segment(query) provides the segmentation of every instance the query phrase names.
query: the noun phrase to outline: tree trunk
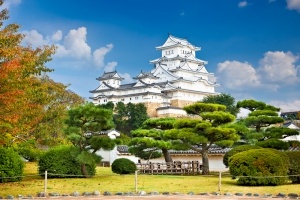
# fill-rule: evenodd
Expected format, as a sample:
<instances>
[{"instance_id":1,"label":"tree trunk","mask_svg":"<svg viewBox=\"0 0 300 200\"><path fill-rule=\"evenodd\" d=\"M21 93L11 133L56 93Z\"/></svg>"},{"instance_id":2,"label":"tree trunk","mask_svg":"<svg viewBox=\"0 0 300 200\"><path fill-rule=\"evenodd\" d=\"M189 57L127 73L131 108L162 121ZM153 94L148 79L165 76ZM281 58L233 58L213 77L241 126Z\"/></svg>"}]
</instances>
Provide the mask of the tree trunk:
<instances>
[{"instance_id":1,"label":"tree trunk","mask_svg":"<svg viewBox=\"0 0 300 200\"><path fill-rule=\"evenodd\" d=\"M86 165L85 164L81 164L81 170L82 174L85 178L89 176L88 175L86 168Z\"/></svg>"},{"instance_id":2,"label":"tree trunk","mask_svg":"<svg viewBox=\"0 0 300 200\"><path fill-rule=\"evenodd\" d=\"M202 144L202 152L201 150L202 158L202 175L209 175L209 166L208 153L207 144Z\"/></svg>"},{"instance_id":3,"label":"tree trunk","mask_svg":"<svg viewBox=\"0 0 300 200\"><path fill-rule=\"evenodd\" d=\"M169 153L168 149L162 148L162 150L165 160L165 162L173 162L173 161Z\"/></svg>"}]
</instances>

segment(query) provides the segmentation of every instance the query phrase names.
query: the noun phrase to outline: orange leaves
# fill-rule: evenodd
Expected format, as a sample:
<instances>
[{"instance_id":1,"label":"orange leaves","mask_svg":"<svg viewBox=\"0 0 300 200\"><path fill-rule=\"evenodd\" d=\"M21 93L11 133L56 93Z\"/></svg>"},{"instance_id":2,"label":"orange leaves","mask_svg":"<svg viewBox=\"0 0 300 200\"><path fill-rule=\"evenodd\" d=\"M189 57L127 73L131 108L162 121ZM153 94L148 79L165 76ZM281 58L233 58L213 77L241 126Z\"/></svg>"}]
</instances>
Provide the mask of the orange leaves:
<instances>
[{"instance_id":1,"label":"orange leaves","mask_svg":"<svg viewBox=\"0 0 300 200\"><path fill-rule=\"evenodd\" d=\"M0 13L0 135L2 136L0 140L3 141L3 138L10 139L4 135L10 134L12 138L18 134L29 134L29 132L43 117L44 101L39 101L43 98L41 85L39 80L35 76L45 72L53 71L46 67L45 63L51 60L51 56L55 51L55 47L53 46L34 49L29 46L25 47L20 44L24 36L23 34L18 33L19 25L15 24L9 24L3 27L3 20L8 19L7 10L2 10ZM2 5L2 1L0 0L0 6Z\"/></svg>"}]
</instances>

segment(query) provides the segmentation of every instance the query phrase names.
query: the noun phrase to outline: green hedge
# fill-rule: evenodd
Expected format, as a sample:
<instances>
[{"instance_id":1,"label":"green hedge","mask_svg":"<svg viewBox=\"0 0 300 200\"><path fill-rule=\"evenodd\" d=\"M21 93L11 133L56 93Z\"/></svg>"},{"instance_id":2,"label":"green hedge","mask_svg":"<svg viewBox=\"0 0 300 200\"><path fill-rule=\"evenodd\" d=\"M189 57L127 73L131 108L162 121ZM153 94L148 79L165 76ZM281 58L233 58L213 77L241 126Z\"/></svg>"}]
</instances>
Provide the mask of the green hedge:
<instances>
[{"instance_id":1,"label":"green hedge","mask_svg":"<svg viewBox=\"0 0 300 200\"><path fill-rule=\"evenodd\" d=\"M135 172L137 168L136 167L135 163L132 161L128 159L124 158L121 158L117 159L113 162L111 168L112 166L112 170L114 173L121 174L130 174Z\"/></svg>"},{"instance_id":2,"label":"green hedge","mask_svg":"<svg viewBox=\"0 0 300 200\"><path fill-rule=\"evenodd\" d=\"M229 161L230 157L231 157L236 154L240 152L241 152L253 149L260 149L261 147L253 145L241 145L239 146L238 146L232 149L226 153L225 154L223 158L223 163L227 168L229 165Z\"/></svg>"},{"instance_id":3,"label":"green hedge","mask_svg":"<svg viewBox=\"0 0 300 200\"><path fill-rule=\"evenodd\" d=\"M0 183L20 181L22 178L24 167L24 162L18 154L18 153L11 148L8 148L0 147Z\"/></svg>"},{"instance_id":4,"label":"green hedge","mask_svg":"<svg viewBox=\"0 0 300 200\"><path fill-rule=\"evenodd\" d=\"M63 178L68 177L72 178L73 177L82 177L81 164L79 161L79 158L82 154L77 147L69 146L61 146L50 149L46 152L40 156L40 158L38 162L38 171L40 175L44 174L46 170L49 178L57 178L61 177ZM91 176L95 175L96 171L96 164L97 163L92 160L91 162L85 164L85 166L87 170L88 175Z\"/></svg>"},{"instance_id":5,"label":"green hedge","mask_svg":"<svg viewBox=\"0 0 300 200\"><path fill-rule=\"evenodd\" d=\"M284 184L286 182L286 178L283 176L287 176L288 172L289 164L289 160L287 156L282 152L272 149L267 149L263 148L261 149L255 149L242 152L238 153L231 157L229 163L230 173L234 178L238 177L237 184L239 185L262 186L271 186Z\"/></svg>"},{"instance_id":6,"label":"green hedge","mask_svg":"<svg viewBox=\"0 0 300 200\"><path fill-rule=\"evenodd\" d=\"M289 172L290 177L289 177L293 184L294 183L300 183L300 151L289 151L285 152L287 156L288 156L290 161Z\"/></svg>"}]
</instances>

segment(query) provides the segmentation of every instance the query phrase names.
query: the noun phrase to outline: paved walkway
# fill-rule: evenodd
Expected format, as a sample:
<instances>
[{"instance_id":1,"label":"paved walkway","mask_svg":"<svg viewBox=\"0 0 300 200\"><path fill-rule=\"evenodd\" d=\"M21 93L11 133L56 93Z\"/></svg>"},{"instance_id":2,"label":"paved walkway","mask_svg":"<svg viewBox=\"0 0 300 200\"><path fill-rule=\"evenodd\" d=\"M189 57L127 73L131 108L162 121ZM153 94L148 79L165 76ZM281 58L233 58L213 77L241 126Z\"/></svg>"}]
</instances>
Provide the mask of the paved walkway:
<instances>
[{"instance_id":1,"label":"paved walkway","mask_svg":"<svg viewBox=\"0 0 300 200\"><path fill-rule=\"evenodd\" d=\"M147 196L100 196L94 197L96 196L90 197L79 196L77 197L51 197L43 198L41 199L58 200L136 200L140 199L149 200L179 200L177 199L184 200L196 200L194 199L201 200L225 200L223 199L232 200L249 200L266 199L266 197L257 197L237 196L224 196L222 195L218 196L214 196L194 195L149 195ZM276 197L276 200L285 200L288 198L280 198ZM273 197L268 197L269 200Z\"/></svg>"}]
</instances>

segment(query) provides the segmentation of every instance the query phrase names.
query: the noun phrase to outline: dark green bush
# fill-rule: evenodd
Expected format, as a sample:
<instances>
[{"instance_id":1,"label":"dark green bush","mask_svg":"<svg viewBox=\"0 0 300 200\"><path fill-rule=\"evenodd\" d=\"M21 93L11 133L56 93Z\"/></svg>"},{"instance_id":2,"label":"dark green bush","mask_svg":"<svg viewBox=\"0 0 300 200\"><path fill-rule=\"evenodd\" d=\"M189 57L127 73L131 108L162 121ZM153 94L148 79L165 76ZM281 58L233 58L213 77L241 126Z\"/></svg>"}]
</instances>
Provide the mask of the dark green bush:
<instances>
[{"instance_id":1,"label":"dark green bush","mask_svg":"<svg viewBox=\"0 0 300 200\"><path fill-rule=\"evenodd\" d=\"M289 143L275 138L271 138L273 139L269 139L264 141L260 141L256 143L256 145L261 147L264 148L270 148L280 150L287 150L289 147Z\"/></svg>"},{"instance_id":2,"label":"dark green bush","mask_svg":"<svg viewBox=\"0 0 300 200\"><path fill-rule=\"evenodd\" d=\"M13 182L18 181L22 179L21 176L23 175L24 163L24 162L18 154L17 152L10 148L8 148L0 147L0 183L7 182Z\"/></svg>"},{"instance_id":3,"label":"dark green bush","mask_svg":"<svg viewBox=\"0 0 300 200\"><path fill-rule=\"evenodd\" d=\"M135 163L132 161L128 159L124 158L121 158L117 159L113 162L111 168L112 166L112 170L114 173L121 174L130 174L135 172L137 168L136 167Z\"/></svg>"},{"instance_id":4,"label":"dark green bush","mask_svg":"<svg viewBox=\"0 0 300 200\"><path fill-rule=\"evenodd\" d=\"M288 158L284 153L273 149L267 149L263 148L261 149L255 149L242 152L238 153L231 157L229 163L230 173L234 178L238 177L237 184L239 185L262 186L271 186L284 184L286 182L286 178L283 176L287 176L289 163Z\"/></svg>"},{"instance_id":5,"label":"dark green bush","mask_svg":"<svg viewBox=\"0 0 300 200\"><path fill-rule=\"evenodd\" d=\"M229 165L229 161L230 157L240 152L241 152L253 149L257 149L261 148L261 147L253 145L242 145L238 146L232 149L226 153L225 154L223 158L223 163L227 168Z\"/></svg>"},{"instance_id":6,"label":"dark green bush","mask_svg":"<svg viewBox=\"0 0 300 200\"><path fill-rule=\"evenodd\" d=\"M38 168L39 174L44 174L46 170L49 178L70 177L70 178L75 177L82 177L81 164L82 163L78 161L81 159L82 155L77 147L67 146L61 146L50 149L46 152L40 156L38 163ZM95 175L96 171L96 158L94 159L90 159L89 158L90 162L85 164L86 169L89 176ZM92 157L94 156L87 152L86 152L84 153L88 154Z\"/></svg>"},{"instance_id":7,"label":"dark green bush","mask_svg":"<svg viewBox=\"0 0 300 200\"><path fill-rule=\"evenodd\" d=\"M285 152L287 156L288 156L290 161L289 172L290 177L289 177L293 184L294 183L300 183L300 151L289 151Z\"/></svg>"}]
</instances>

